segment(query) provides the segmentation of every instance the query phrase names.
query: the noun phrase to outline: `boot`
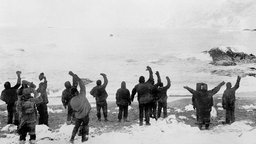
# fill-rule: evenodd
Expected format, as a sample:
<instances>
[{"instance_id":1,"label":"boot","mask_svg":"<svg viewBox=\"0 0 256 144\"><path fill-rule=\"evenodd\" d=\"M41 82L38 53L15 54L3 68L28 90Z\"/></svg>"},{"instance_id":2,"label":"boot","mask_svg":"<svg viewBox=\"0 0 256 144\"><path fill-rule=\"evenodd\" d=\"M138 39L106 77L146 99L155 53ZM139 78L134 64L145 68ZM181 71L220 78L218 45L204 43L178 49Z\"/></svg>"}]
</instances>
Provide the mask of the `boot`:
<instances>
[{"instance_id":1,"label":"boot","mask_svg":"<svg viewBox=\"0 0 256 144\"><path fill-rule=\"evenodd\" d=\"M69 142L72 144L74 144L74 138L71 138Z\"/></svg>"},{"instance_id":2,"label":"boot","mask_svg":"<svg viewBox=\"0 0 256 144\"><path fill-rule=\"evenodd\" d=\"M83 134L81 142L83 143L84 142L88 140L88 136L87 138L85 134L84 136Z\"/></svg>"},{"instance_id":3,"label":"boot","mask_svg":"<svg viewBox=\"0 0 256 144\"><path fill-rule=\"evenodd\" d=\"M143 126L143 121L140 121L139 126Z\"/></svg>"},{"instance_id":4,"label":"boot","mask_svg":"<svg viewBox=\"0 0 256 144\"><path fill-rule=\"evenodd\" d=\"M73 131L69 142L72 144L74 143L74 139L76 134L75 134Z\"/></svg>"}]
</instances>

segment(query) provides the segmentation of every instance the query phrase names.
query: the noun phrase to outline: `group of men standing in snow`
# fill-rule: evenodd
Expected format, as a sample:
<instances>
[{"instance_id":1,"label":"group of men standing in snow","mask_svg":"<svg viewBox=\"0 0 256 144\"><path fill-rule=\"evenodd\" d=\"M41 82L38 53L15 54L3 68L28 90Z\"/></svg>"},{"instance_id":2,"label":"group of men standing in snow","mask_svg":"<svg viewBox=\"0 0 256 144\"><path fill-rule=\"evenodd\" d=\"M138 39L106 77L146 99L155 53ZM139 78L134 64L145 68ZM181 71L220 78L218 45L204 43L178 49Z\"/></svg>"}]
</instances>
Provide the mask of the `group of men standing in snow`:
<instances>
[{"instance_id":1,"label":"group of men standing in snow","mask_svg":"<svg viewBox=\"0 0 256 144\"><path fill-rule=\"evenodd\" d=\"M39 80L42 81L39 85L38 89L34 89L37 87L33 83L23 80L21 84L20 71L16 72L18 77L17 83L13 88L8 81L4 85L5 89L2 91L1 98L7 104L8 118L8 124L14 124L18 125L18 132L20 135L20 142L25 143L27 133L30 133L30 142L34 143L36 138L35 129L37 118L37 110L39 114L39 124L43 124L48 125L48 116L47 107L48 99L46 90L47 88L47 81L43 72L39 76ZM136 94L139 106L139 125L143 125L144 120L146 125L150 125L150 117L157 119L160 117L163 109L163 117L167 118L167 91L171 85L170 77L166 76L167 85L163 86L159 72L156 70L157 81L155 84L151 67L147 66L146 70L149 72L149 77L146 82L144 76L139 76L139 83L133 88L131 93L126 87L125 81L121 81L121 88L118 89L116 93L116 103L119 108L118 121L121 122L122 118L126 123L128 120L128 107L134 99ZM86 96L85 84L79 76L70 71L69 74L73 79L73 85L69 81L65 82L65 89L62 93L62 101L63 105L67 111L67 122L69 125L72 121L75 125L71 137L70 141L72 144L79 129L81 130L79 132L82 137L81 141L83 142L88 140L89 128L89 116L91 109L90 104ZM201 129L204 124L206 129L208 129L210 122L210 116L211 108L213 105L213 95L216 94L225 83L226 82L222 82L218 86L211 90L208 90L206 83L198 83L195 90L186 86L183 87L193 94L192 99L193 105L196 110L198 124L200 129ZM108 81L106 74L102 73L101 74L104 80L103 85L100 79L96 81L96 85L90 92L91 96L95 97L98 122L101 121L101 109L103 112L104 120L108 122L108 110L107 99L108 95L106 91L106 88ZM235 92L238 88L241 79L238 75L237 81L234 87L232 87L230 82L227 83L227 88L224 92L222 102L223 107L226 111L226 123L232 123L235 119L234 115L235 101ZM80 91L77 90L79 85Z\"/></svg>"},{"instance_id":2,"label":"group of men standing in snow","mask_svg":"<svg viewBox=\"0 0 256 144\"><path fill-rule=\"evenodd\" d=\"M217 86L211 90L208 90L207 84L203 83L197 83L196 90L193 89L187 86L183 87L188 90L192 95L192 101L194 109L196 109L197 120L199 128L201 129L205 124L205 128L207 129L209 128L210 120L210 115L213 104L213 95L215 95L225 83L224 81ZM234 109L235 111L235 102L236 98L235 97L235 93L239 86L241 78L242 77L238 76L237 79L235 86L233 88L230 82L226 83L226 89L223 94L222 101L222 105L223 107L226 111L226 119L225 124L230 124L234 122L235 120Z\"/></svg>"},{"instance_id":3,"label":"group of men standing in snow","mask_svg":"<svg viewBox=\"0 0 256 144\"><path fill-rule=\"evenodd\" d=\"M37 115L39 115L39 124L43 124L48 125L48 113L47 108L48 98L46 90L47 88L47 81L45 75L44 77L44 73L40 73L39 77L39 81L44 81L40 83L38 88L36 90L36 86L31 82L24 80L21 83L21 73L22 72L18 71L16 72L18 79L17 77L17 82L15 86L13 87L12 88L10 82L5 82L4 87L5 89L2 91L1 96L1 100L2 100L7 104L7 108L8 116L7 124L14 124L18 126L18 130L17 130L20 136L20 142L21 144L25 143L27 133L29 133L30 137L30 143L35 143L36 137L35 128L37 120ZM34 96L30 95L33 94Z\"/></svg>"}]
</instances>

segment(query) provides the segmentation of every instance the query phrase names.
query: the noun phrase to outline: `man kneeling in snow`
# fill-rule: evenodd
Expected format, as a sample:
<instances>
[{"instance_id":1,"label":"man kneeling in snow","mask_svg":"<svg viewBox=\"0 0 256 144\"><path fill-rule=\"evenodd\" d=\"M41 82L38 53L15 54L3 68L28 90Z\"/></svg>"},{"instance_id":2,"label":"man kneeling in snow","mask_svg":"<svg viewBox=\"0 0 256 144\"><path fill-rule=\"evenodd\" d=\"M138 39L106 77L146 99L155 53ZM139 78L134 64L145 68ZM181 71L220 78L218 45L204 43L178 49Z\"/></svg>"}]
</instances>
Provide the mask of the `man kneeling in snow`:
<instances>
[{"instance_id":1,"label":"man kneeling in snow","mask_svg":"<svg viewBox=\"0 0 256 144\"><path fill-rule=\"evenodd\" d=\"M37 97L38 94L35 89L35 85L32 83L31 83L24 80L22 82L23 87L20 91L20 97L18 98L17 105L17 110L19 114L19 117L20 123L18 127L18 132L20 136L20 144L25 144L27 132L30 136L30 143L33 144L35 143L36 137L36 132L35 134L36 127L37 115L36 104L43 102L43 100L41 96L39 97ZM31 93L35 94L34 95L34 97L31 96Z\"/></svg>"},{"instance_id":2,"label":"man kneeling in snow","mask_svg":"<svg viewBox=\"0 0 256 144\"><path fill-rule=\"evenodd\" d=\"M85 86L82 80L75 74L71 71L68 73L77 81L78 81L80 89L80 92L78 92L77 88L73 87L71 90L71 95L72 93L73 97L70 102L70 105L73 110L75 114L75 118L76 118L75 124L71 137L70 142L73 143L74 141L75 136L77 133L80 126L81 126L82 140L80 141L84 142L88 140L88 137L85 136L89 134L89 125L88 127L89 121L89 115L91 108L90 104L86 97L86 93Z\"/></svg>"}]
</instances>

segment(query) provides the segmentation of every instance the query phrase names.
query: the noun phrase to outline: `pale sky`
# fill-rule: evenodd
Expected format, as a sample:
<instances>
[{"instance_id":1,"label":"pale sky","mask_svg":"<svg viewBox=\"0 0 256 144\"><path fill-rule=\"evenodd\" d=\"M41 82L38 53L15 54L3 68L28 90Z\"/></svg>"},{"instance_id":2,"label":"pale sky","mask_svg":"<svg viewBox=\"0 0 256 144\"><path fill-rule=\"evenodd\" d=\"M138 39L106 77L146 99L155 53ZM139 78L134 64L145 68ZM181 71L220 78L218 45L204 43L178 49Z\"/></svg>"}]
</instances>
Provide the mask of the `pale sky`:
<instances>
[{"instance_id":1,"label":"pale sky","mask_svg":"<svg viewBox=\"0 0 256 144\"><path fill-rule=\"evenodd\" d=\"M256 28L256 0L0 0L0 27L34 27L81 28L85 27L90 28L158 28L209 27Z\"/></svg>"}]
</instances>

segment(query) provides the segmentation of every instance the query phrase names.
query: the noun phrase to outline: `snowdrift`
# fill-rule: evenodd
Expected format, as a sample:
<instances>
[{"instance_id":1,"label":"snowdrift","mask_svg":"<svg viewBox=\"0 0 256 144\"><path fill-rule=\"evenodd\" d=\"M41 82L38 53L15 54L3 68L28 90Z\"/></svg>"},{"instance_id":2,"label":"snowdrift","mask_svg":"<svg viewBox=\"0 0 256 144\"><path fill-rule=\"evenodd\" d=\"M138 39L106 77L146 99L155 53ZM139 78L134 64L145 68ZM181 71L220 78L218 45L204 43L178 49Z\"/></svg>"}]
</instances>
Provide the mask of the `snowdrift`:
<instances>
[{"instance_id":1,"label":"snowdrift","mask_svg":"<svg viewBox=\"0 0 256 144\"><path fill-rule=\"evenodd\" d=\"M89 140L85 143L92 144L96 144L100 143L109 144L132 144L153 144L157 143L162 144L176 143L183 144L194 144L192 143L201 144L225 144L229 143L236 144L255 144L256 142L255 138L256 130L250 126L251 122L249 121L239 121L234 123L230 125L221 125L211 128L213 129L200 131L197 127L192 127L188 125L177 119L175 115L171 115L165 119L160 119L157 121L151 119L151 126L140 126L137 124L132 125L128 127L124 126L122 130L114 130L110 132L100 133L96 133L96 129L90 128ZM68 143L68 141L72 132L73 125L68 125L64 124L59 129L54 131L50 130L47 126L42 125L38 125L36 129L37 135L37 144L55 144ZM13 143L17 143L18 139L18 135L12 133L8 133L5 138L0 138L0 143L10 144ZM81 143L81 137L77 136L75 139L75 143ZM9 126L4 130L8 130ZM104 129L104 126L101 128Z\"/></svg>"}]
</instances>

